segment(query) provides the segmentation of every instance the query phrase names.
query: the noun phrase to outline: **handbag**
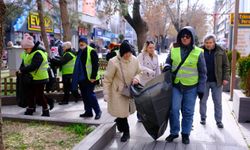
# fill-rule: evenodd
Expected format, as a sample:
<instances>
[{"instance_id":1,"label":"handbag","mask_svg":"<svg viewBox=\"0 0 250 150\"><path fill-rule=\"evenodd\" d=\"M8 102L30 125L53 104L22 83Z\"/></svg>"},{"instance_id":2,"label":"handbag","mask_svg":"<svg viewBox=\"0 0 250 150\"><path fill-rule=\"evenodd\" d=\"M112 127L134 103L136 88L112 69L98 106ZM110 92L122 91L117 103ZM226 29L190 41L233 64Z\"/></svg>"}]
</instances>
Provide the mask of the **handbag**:
<instances>
[{"instance_id":1,"label":"handbag","mask_svg":"<svg viewBox=\"0 0 250 150\"><path fill-rule=\"evenodd\" d=\"M122 78L123 78L124 86L121 92L122 93L120 94L129 98L133 98L131 97L130 88L127 84L125 80L124 74L122 66L121 61L119 63L121 68Z\"/></svg>"}]
</instances>

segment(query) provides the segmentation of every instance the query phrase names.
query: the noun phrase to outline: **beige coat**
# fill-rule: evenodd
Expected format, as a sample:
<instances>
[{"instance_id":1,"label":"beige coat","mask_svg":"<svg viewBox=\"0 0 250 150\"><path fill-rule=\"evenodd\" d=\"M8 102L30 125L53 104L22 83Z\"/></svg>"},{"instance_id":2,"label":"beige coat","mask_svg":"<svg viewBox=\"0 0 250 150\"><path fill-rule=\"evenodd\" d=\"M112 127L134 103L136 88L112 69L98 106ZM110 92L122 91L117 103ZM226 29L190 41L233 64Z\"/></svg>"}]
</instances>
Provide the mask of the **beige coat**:
<instances>
[{"instance_id":1,"label":"beige coat","mask_svg":"<svg viewBox=\"0 0 250 150\"><path fill-rule=\"evenodd\" d=\"M147 52L143 52L138 55L138 59L142 73L139 77L140 82L143 86L144 85L149 81L154 78L161 73L160 70L159 62L158 59L158 55L156 54L153 55L153 58L151 58Z\"/></svg>"},{"instance_id":2,"label":"beige coat","mask_svg":"<svg viewBox=\"0 0 250 150\"><path fill-rule=\"evenodd\" d=\"M118 56L115 57L109 60L108 65L106 69L106 71L104 75L104 82L103 80L104 88L104 99L107 101L108 105L108 111L112 116L117 117L124 118L135 112L135 109L134 102L130 99L120 94L124 86L124 84L122 76L121 69L119 62L121 61L122 66L125 78L127 85L130 85L134 77L140 73L139 63L136 57L132 56L131 56L130 60L125 60L118 55Z\"/></svg>"}]
</instances>

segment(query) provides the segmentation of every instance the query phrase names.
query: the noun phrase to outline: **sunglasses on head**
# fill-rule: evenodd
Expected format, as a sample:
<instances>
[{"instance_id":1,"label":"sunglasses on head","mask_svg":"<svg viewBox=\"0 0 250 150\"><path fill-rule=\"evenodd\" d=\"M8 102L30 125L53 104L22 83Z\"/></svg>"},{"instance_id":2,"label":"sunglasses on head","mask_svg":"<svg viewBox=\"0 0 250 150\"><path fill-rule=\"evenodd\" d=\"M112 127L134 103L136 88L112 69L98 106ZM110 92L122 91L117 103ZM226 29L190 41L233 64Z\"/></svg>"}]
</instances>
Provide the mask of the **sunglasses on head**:
<instances>
[{"instance_id":1,"label":"sunglasses on head","mask_svg":"<svg viewBox=\"0 0 250 150\"><path fill-rule=\"evenodd\" d=\"M181 38L191 39L190 38L192 37L189 35L185 35L187 34L181 36Z\"/></svg>"},{"instance_id":2,"label":"sunglasses on head","mask_svg":"<svg viewBox=\"0 0 250 150\"><path fill-rule=\"evenodd\" d=\"M146 41L147 46L150 44L154 44L154 42L152 41Z\"/></svg>"}]
</instances>

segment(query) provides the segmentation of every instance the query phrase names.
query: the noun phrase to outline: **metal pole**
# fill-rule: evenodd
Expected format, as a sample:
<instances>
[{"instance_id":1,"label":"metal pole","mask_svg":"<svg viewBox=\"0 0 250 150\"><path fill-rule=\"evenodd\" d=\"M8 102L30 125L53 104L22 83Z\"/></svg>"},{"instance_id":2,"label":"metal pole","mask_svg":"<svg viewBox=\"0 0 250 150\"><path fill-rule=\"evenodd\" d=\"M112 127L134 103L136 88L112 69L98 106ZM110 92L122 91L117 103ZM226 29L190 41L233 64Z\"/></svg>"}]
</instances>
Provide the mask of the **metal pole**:
<instances>
[{"instance_id":1,"label":"metal pole","mask_svg":"<svg viewBox=\"0 0 250 150\"><path fill-rule=\"evenodd\" d=\"M233 41L232 55L231 72L231 77L230 94L230 100L233 100L233 95L235 84L236 67L236 48L237 44L238 30L239 14L239 0L236 0L235 3L235 7L234 20Z\"/></svg>"}]
</instances>

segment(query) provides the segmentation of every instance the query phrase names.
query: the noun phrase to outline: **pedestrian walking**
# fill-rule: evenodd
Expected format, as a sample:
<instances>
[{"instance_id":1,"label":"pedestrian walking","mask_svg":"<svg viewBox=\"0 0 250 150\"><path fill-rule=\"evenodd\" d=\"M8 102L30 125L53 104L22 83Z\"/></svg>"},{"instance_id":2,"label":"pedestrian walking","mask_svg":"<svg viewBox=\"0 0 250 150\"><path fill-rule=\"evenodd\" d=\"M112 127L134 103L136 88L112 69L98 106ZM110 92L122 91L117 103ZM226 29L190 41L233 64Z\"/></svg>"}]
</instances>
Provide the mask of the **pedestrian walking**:
<instances>
[{"instance_id":1,"label":"pedestrian walking","mask_svg":"<svg viewBox=\"0 0 250 150\"><path fill-rule=\"evenodd\" d=\"M135 112L135 105L132 99L129 95L129 86L132 84L139 84L138 76L140 72L139 63L136 57L132 55L133 51L131 47L128 42L123 42L120 47L119 54L108 61L108 65L106 71L104 75L104 82L103 80L104 88L104 99L108 104L108 111L112 116L117 117L115 121L117 125L118 130L123 133L121 138L121 142L126 142L130 137L130 133L129 128L128 119L127 119L129 115Z\"/></svg>"},{"instance_id":2,"label":"pedestrian walking","mask_svg":"<svg viewBox=\"0 0 250 150\"><path fill-rule=\"evenodd\" d=\"M201 100L202 99L205 87L206 78L206 66L204 57L202 49L195 46L195 32L193 28L188 26L180 30L177 36L177 43L174 44L168 57L166 63L171 65L171 67L173 78L172 103L170 113L170 135L166 139L166 141L171 142L176 138L178 138L180 130L180 116L179 112L181 111L182 117L181 125L182 131L181 130L182 138L182 143L189 144L190 142L189 138L192 126L193 120L194 110L197 94Z\"/></svg>"},{"instance_id":3,"label":"pedestrian walking","mask_svg":"<svg viewBox=\"0 0 250 150\"><path fill-rule=\"evenodd\" d=\"M215 35L211 34L208 34L204 39L204 44L201 48L205 49L204 50L204 54L206 63L207 71L207 80L205 89L204 96L200 102L200 113L201 119L200 123L205 126L207 115L206 117L207 105L207 101L209 96L209 92L211 88L212 99L214 104L214 117L218 128L222 128L224 127L222 121L222 89L227 83L228 85L229 77L229 63L228 58L226 54L226 52L223 48L216 44L216 39Z\"/></svg>"},{"instance_id":4,"label":"pedestrian walking","mask_svg":"<svg viewBox=\"0 0 250 150\"><path fill-rule=\"evenodd\" d=\"M60 105L64 105L68 104L70 95L71 88L72 76L74 69L76 59L76 55L75 54L72 50L71 42L67 41L62 44L63 52L63 57L55 59L52 58L51 60L53 64L55 64L60 67L62 74L62 78L64 94L63 99L59 104Z\"/></svg>"},{"instance_id":5,"label":"pedestrian walking","mask_svg":"<svg viewBox=\"0 0 250 150\"><path fill-rule=\"evenodd\" d=\"M44 89L45 85L48 81L48 59L46 54L44 50L39 49L39 44L34 44L33 37L28 34L24 34L24 38L21 42L21 46L25 49L26 55L23 54L23 60L20 69L18 73L23 74L23 77L26 76L26 87L28 92L27 95L27 100L28 106L24 114L27 115L32 115L35 110L36 101L40 102L42 106L42 116L46 116L48 117L50 116L49 111L47 104L47 100L44 95Z\"/></svg>"},{"instance_id":6,"label":"pedestrian walking","mask_svg":"<svg viewBox=\"0 0 250 150\"><path fill-rule=\"evenodd\" d=\"M98 73L98 70L99 66L98 61L99 61L97 53L93 48L88 45L88 39L85 37L81 36L79 39L79 48L75 64L74 71L72 78L72 90L75 91L78 89L78 85L79 83L81 94L83 100L85 111L83 114L80 114L80 117L87 118L93 117L93 111L92 113L93 109L95 113L95 120L100 119L102 112L98 103L95 92L94 91L96 84L98 84L100 77Z\"/></svg>"}]
</instances>

